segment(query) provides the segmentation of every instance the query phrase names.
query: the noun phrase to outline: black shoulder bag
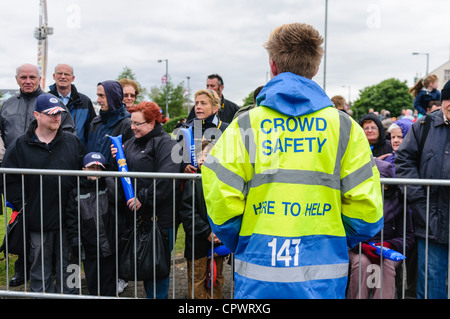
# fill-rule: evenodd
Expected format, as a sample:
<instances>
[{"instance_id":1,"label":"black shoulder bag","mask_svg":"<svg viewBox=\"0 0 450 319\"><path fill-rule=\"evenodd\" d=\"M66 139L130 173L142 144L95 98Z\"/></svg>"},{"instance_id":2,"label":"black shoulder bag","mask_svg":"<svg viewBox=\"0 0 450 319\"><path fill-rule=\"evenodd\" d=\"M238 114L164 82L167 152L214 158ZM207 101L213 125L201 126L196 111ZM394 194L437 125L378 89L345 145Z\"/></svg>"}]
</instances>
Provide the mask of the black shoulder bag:
<instances>
[{"instance_id":1,"label":"black shoulder bag","mask_svg":"<svg viewBox=\"0 0 450 319\"><path fill-rule=\"evenodd\" d=\"M156 279L163 279L170 275L170 258L169 237L167 233L161 229L157 221L149 225L144 225L143 219L140 215L136 222L136 233L135 235L133 227L127 229L121 237L119 243L119 277L126 280L137 281L154 279L154 265L156 269ZM155 245L153 245L153 239L155 239ZM136 247L135 244L135 237L136 239Z\"/></svg>"}]
</instances>

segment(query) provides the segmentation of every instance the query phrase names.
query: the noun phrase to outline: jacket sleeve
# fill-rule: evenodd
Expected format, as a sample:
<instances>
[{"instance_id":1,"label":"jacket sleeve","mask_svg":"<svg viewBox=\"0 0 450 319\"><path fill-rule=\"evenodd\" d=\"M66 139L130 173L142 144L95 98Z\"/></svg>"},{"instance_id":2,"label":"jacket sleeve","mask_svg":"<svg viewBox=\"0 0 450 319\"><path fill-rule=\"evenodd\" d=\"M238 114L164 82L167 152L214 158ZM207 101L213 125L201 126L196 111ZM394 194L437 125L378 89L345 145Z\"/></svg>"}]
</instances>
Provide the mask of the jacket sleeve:
<instances>
[{"instance_id":1,"label":"jacket sleeve","mask_svg":"<svg viewBox=\"0 0 450 319\"><path fill-rule=\"evenodd\" d=\"M199 207L197 201L195 204L196 206L194 211L193 208L192 202L193 198L193 191L192 180L187 180L184 186L182 194L179 215L185 231L186 235L192 237L192 214L194 214L195 232L195 237L205 239L210 235L211 229L208 222L205 222L200 216L198 212ZM198 183L200 181L194 181L194 183Z\"/></svg>"},{"instance_id":2,"label":"jacket sleeve","mask_svg":"<svg viewBox=\"0 0 450 319\"><path fill-rule=\"evenodd\" d=\"M237 119L228 126L206 159L202 167L202 181L204 194L208 217L213 232L222 242L229 249L234 252L236 248L240 232L245 205L247 183L252 177L247 175L253 171L247 153L243 147Z\"/></svg>"},{"instance_id":3,"label":"jacket sleeve","mask_svg":"<svg viewBox=\"0 0 450 319\"><path fill-rule=\"evenodd\" d=\"M76 197L77 193L76 189L70 192L69 198L67 204L65 212L65 223L67 231L67 235L68 245L72 246L77 244L79 240L78 231L78 205Z\"/></svg>"},{"instance_id":4,"label":"jacket sleeve","mask_svg":"<svg viewBox=\"0 0 450 319\"><path fill-rule=\"evenodd\" d=\"M341 200L342 204L341 209L342 219L347 237L347 243L348 247L353 248L357 243L371 238L377 234L383 227L383 207L381 189L380 175L374 160L366 137L361 127L353 119L347 118L343 123L349 123L346 121L351 121L351 128L347 148L341 162ZM345 138L341 136L340 139Z\"/></svg>"},{"instance_id":5,"label":"jacket sleeve","mask_svg":"<svg viewBox=\"0 0 450 319\"><path fill-rule=\"evenodd\" d=\"M419 120L413 125L396 152L394 163L396 177L401 178L420 179L419 168L420 161L419 157L418 142L421 136L421 129L423 126ZM409 202L411 203L427 197L423 186L417 185L407 185L407 197Z\"/></svg>"}]
</instances>

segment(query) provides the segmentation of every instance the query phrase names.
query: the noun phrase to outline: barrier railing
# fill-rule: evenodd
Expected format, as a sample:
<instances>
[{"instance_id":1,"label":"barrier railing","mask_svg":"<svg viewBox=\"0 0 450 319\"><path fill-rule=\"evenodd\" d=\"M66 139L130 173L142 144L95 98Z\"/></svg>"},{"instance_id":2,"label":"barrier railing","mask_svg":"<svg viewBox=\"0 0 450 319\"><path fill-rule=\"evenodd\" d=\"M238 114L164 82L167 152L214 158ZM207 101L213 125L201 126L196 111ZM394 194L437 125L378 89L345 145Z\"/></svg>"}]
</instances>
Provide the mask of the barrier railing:
<instances>
[{"instance_id":1,"label":"barrier railing","mask_svg":"<svg viewBox=\"0 0 450 319\"><path fill-rule=\"evenodd\" d=\"M3 194L7 194L6 175L11 174L20 175L22 184L22 206L25 219L27 215L24 186L25 180L24 175L40 175L41 191L43 186L42 177L49 175L58 176L58 192L61 204L61 176L72 176L77 178L77 189L79 194L80 177L92 176L113 178L115 182L114 192L115 196L115 251L116 283L118 278L118 228L118 191L121 186L120 177L130 177L136 189L136 178L142 178L153 179L154 194L156 191L156 179L171 179L173 187L173 204L176 200L176 193L180 191L176 186L176 181L182 180L193 183L202 177L198 174L188 174L129 172L93 171L53 170L18 169L0 168L3 186L0 190ZM27 282L28 278L26 268L24 268L25 279L22 291L11 290L9 284L9 254L5 253L6 280L4 289L0 289L0 296L12 298L58 298L62 299L73 298L119 298L117 287L115 296L104 296L83 294L81 283L81 268L76 268L81 266L81 253L79 263L72 268L78 270L71 273L70 278L78 290L77 294L60 293L64 291L63 272L63 267L59 268L60 274L58 293L45 291L44 278L44 265L45 255L41 254L43 292L31 292ZM404 226L406 225L407 207L406 197L407 193L407 185L421 185L427 187L427 223L428 221L430 186L450 186L450 181L444 180L382 178L382 185L400 185L405 193L404 206ZM175 247L171 254L171 275L172 299L176 299L177 277L184 274L177 273ZM401 291L397 291L397 298L405 298L405 286L406 270L405 261L403 259L401 273L402 286ZM176 205L172 205L173 209L172 241L175 245L178 230ZM62 225L63 215L63 208L59 204L59 219L60 223L58 240L62 243L64 234ZM233 298L233 255L230 255L231 276L227 280L230 287L230 298ZM63 245L60 244L59 264L63 266ZM140 298L137 284L134 284L134 295L130 298ZM192 232L192 256L194 256L195 242L195 232ZM4 196L3 207L3 212L7 211L8 196ZM8 214L4 213L4 223L5 233L8 226ZM100 291L100 274L97 268L97 290ZM191 295L195 296L194 285L194 279L192 275L191 290ZM195 210L195 192L192 196L192 213ZM403 254L406 255L405 241L406 230L403 236ZM6 252L9 252L8 236L5 236L5 244ZM156 279L153 279L153 296L156 296ZM24 260L27 255L27 245L23 245ZM23 228L23 243L27 241L25 233L25 222ZM426 239L425 251L428 256L428 239ZM99 247L97 247L97 266L99 263ZM156 205L153 205L153 218L156 214ZM427 290L427 277L425 277L425 295ZM194 212L192 214L192 225L195 225ZM41 243L43 246L43 232L41 228ZM214 296L213 285L211 285L211 295ZM99 243L99 234L97 230L97 243ZM77 221L80 228L80 214ZM383 263L381 263L381 275L383 271ZM134 218L136 221L136 210L134 210ZM41 221L42 219L42 203L41 205ZM194 257L192 257L192 265L194 265ZM383 230L380 236L383 240ZM154 203L159 199L153 198ZM98 206L97 208L97 221L98 219ZM450 266L447 274L450 274ZM381 287L383 285L381 276ZM214 244L211 243L211 250ZM211 268L213 260L211 259Z\"/></svg>"}]
</instances>

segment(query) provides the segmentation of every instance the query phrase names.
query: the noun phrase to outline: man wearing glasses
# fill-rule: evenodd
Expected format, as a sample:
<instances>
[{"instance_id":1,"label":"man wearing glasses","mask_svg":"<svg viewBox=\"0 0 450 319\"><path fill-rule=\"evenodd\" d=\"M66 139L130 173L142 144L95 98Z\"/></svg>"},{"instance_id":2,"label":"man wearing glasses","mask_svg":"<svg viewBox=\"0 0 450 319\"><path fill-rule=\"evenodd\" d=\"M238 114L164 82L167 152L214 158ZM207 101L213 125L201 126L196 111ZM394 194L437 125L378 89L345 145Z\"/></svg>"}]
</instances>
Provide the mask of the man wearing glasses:
<instances>
[{"instance_id":1,"label":"man wearing glasses","mask_svg":"<svg viewBox=\"0 0 450 319\"><path fill-rule=\"evenodd\" d=\"M90 123L96 115L91 99L87 96L79 92L73 83L75 79L72 66L65 64L58 64L55 68L53 76L55 83L49 87L50 89L49 93L53 94L61 100L68 109L75 123L76 133L82 142L86 145L87 141L87 135L89 131Z\"/></svg>"},{"instance_id":2,"label":"man wearing glasses","mask_svg":"<svg viewBox=\"0 0 450 319\"><path fill-rule=\"evenodd\" d=\"M37 66L30 64L23 64L16 69L16 74L15 79L20 89L18 93L6 100L0 110L0 132L6 149L18 137L26 133L29 126L34 119L34 105L38 96L44 93L40 86L41 77ZM24 263L23 256L19 256L15 263L16 272L10 281L10 286L15 287L22 285L24 282ZM75 125L73 120L69 113L64 112L60 119L62 129L69 132L75 132ZM61 107L66 108L63 105Z\"/></svg>"}]
</instances>

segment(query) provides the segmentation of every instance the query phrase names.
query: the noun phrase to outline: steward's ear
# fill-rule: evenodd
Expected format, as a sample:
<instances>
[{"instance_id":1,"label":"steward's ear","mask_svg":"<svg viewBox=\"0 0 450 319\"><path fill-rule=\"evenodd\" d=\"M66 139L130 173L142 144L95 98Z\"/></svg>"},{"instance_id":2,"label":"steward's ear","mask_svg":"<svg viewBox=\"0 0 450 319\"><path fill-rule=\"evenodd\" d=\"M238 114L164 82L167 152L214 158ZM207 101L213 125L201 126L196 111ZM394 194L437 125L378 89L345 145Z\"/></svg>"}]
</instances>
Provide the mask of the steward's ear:
<instances>
[{"instance_id":1,"label":"steward's ear","mask_svg":"<svg viewBox=\"0 0 450 319\"><path fill-rule=\"evenodd\" d=\"M276 64L273 60L270 60L270 64L271 76L272 78L278 75L279 73L278 68Z\"/></svg>"}]
</instances>

